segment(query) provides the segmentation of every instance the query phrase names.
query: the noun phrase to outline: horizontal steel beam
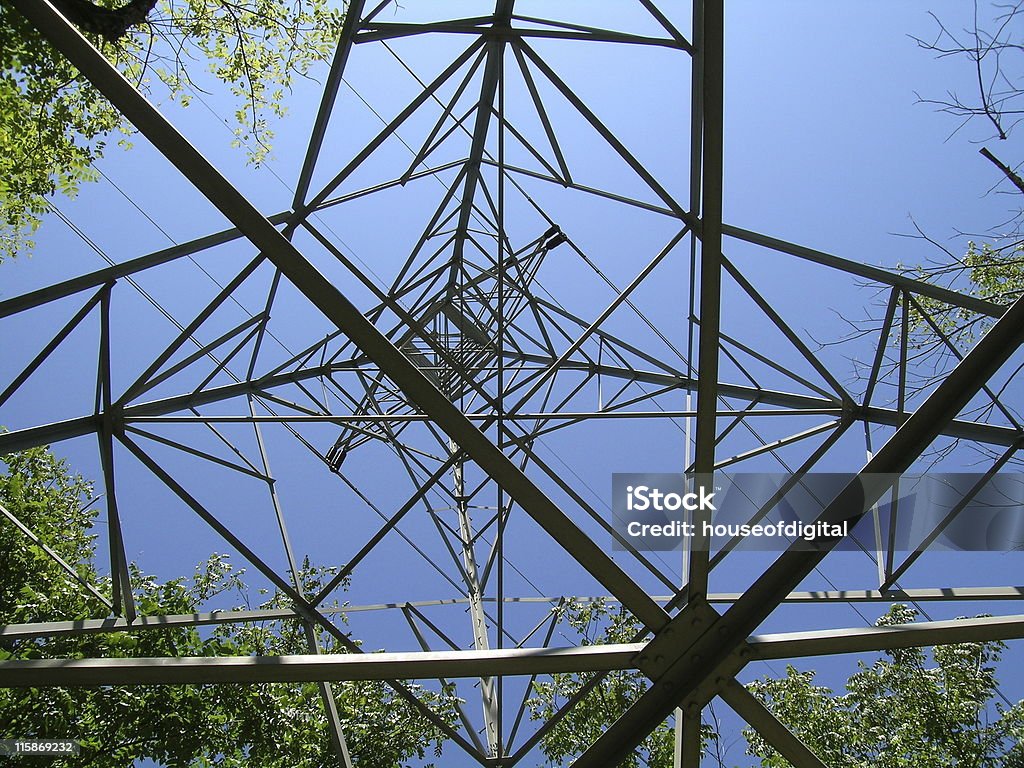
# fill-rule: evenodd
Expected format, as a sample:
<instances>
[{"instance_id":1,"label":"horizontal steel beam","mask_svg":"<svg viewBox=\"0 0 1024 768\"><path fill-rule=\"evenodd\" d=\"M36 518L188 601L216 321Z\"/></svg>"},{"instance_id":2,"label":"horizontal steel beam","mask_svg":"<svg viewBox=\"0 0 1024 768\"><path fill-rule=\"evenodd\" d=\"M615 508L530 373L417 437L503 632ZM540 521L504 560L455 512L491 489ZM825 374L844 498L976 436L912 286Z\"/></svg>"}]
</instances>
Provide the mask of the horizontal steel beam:
<instances>
[{"instance_id":1,"label":"horizontal steel beam","mask_svg":"<svg viewBox=\"0 0 1024 768\"><path fill-rule=\"evenodd\" d=\"M832 413L838 407L845 412L839 400L831 400L816 396L753 387L719 381L718 390L722 398L789 408ZM629 371L616 367L579 361L566 361L559 366L563 370L584 372L664 386L677 386L682 389L696 386L696 379L683 374L641 370ZM1020 440L1021 432L1011 427L953 418L944 428L942 434L949 437L965 439L996 445L1010 446ZM899 426L909 415L894 409L858 406L849 411L852 418L886 426ZM554 362L550 357L529 354L516 356L525 361L541 364Z\"/></svg>"},{"instance_id":2,"label":"horizontal steel beam","mask_svg":"<svg viewBox=\"0 0 1024 768\"><path fill-rule=\"evenodd\" d=\"M10 625L0 625L0 639L16 639L114 632L156 630L219 624L298 619L302 618L298 612L290 609L274 610L226 611L158 616L139 616L133 621L118 617Z\"/></svg>"},{"instance_id":3,"label":"horizontal steel beam","mask_svg":"<svg viewBox=\"0 0 1024 768\"><path fill-rule=\"evenodd\" d=\"M937 645L1017 639L1024 637L1024 615L986 617L896 625L838 629L753 636L747 640L754 658L767 660L850 653L855 653Z\"/></svg>"},{"instance_id":4,"label":"horizontal steel beam","mask_svg":"<svg viewBox=\"0 0 1024 768\"><path fill-rule=\"evenodd\" d=\"M631 668L632 661L644 644L467 651L315 655L298 655L274 657L187 657L88 659L78 660L58 659L0 662L0 687L93 685L191 684L451 678L516 675L611 671Z\"/></svg>"},{"instance_id":5,"label":"horizontal steel beam","mask_svg":"<svg viewBox=\"0 0 1024 768\"><path fill-rule=\"evenodd\" d=\"M121 618L95 619L0 625L0 639L7 639L115 632L145 631L187 626L297 619L302 616L290 608L277 610L227 611L159 616L139 616L133 623ZM1004 601L1024 599L1024 587L981 587L977 588L947 588L892 590L888 591L862 590L792 592L783 602L789 604L845 603L936 602ZM469 604L468 598L445 598L441 599L370 604L347 605L337 613L353 613ZM504 597L503 603L547 603L553 605L563 602L565 598L548 596ZM742 593L710 593L708 603L725 604L736 602ZM612 596L582 597L573 598L583 603L599 601L611 604L619 604ZM675 596L654 596L654 600L660 604L669 603ZM492 597L482 597L482 603L498 602ZM333 611L321 611L327 615Z\"/></svg>"},{"instance_id":6,"label":"horizontal steel beam","mask_svg":"<svg viewBox=\"0 0 1024 768\"><path fill-rule=\"evenodd\" d=\"M991 317L1000 317L1008 307L890 271L886 269L846 259L800 245L730 225L723 225L723 233L727 236L797 257L801 259L826 266L876 282L905 289L911 292Z\"/></svg>"},{"instance_id":7,"label":"horizontal steel beam","mask_svg":"<svg viewBox=\"0 0 1024 768\"><path fill-rule=\"evenodd\" d=\"M472 651L303 655L272 657L171 657L167 658L55 659L0 662L0 687L85 685L185 684L455 678L500 675L523 675L630 670L638 669L638 658L648 646L642 642L562 648L525 648ZM1024 615L882 626L750 636L747 641L753 659L779 659L959 643L1024 638ZM245 611L202 615L211 618L229 617L233 620L263 620L269 618L295 618L289 611ZM187 617L150 617L136 620L154 629L155 619L182 620ZM22 637L26 635L3 632L0 637Z\"/></svg>"},{"instance_id":8,"label":"horizontal steel beam","mask_svg":"<svg viewBox=\"0 0 1024 768\"><path fill-rule=\"evenodd\" d=\"M337 372L352 369L348 367L316 367L269 376L249 382L241 382L130 406L122 410L125 423L151 420L158 421L159 417L207 404L224 401ZM0 454L74 438L95 433L100 422L96 416L84 416L50 424L31 427L0 434ZM802 395L764 390L724 383L719 386L723 397L786 407L810 415L843 413L831 401ZM1018 442L1022 435L1012 427L953 419L941 433L947 437L972 440L991 445L1009 446ZM871 423L897 427L903 417L896 410L871 407L857 410L857 418ZM686 382L690 379L658 373L637 371L633 375L637 381L665 384ZM374 420L367 417L314 417L323 421ZM209 421L251 421L251 417L211 417ZM395 416L394 421L430 420L428 416ZM601 366L602 373L610 375L610 370L625 375L620 369ZM533 415L512 414L505 418L533 418ZM561 366L566 369L577 369L577 363L568 363ZM586 418L587 414L567 414L567 418ZM608 412L602 412L599 418L615 418ZM744 417L761 415L755 410ZM478 417L468 413L465 418L472 420ZM579 363L578 369L585 370L587 364Z\"/></svg>"},{"instance_id":9,"label":"horizontal steel beam","mask_svg":"<svg viewBox=\"0 0 1024 768\"><path fill-rule=\"evenodd\" d=\"M864 602L931 602L940 601L953 603L961 601L995 601L1024 599L1024 586L1002 586L1000 587L973 587L927 588L880 590L854 590L806 591L792 592L782 601L786 603L810 603L833 602L843 603ZM740 599L741 593L713 593L708 596L708 601L714 603L731 603Z\"/></svg>"}]
</instances>

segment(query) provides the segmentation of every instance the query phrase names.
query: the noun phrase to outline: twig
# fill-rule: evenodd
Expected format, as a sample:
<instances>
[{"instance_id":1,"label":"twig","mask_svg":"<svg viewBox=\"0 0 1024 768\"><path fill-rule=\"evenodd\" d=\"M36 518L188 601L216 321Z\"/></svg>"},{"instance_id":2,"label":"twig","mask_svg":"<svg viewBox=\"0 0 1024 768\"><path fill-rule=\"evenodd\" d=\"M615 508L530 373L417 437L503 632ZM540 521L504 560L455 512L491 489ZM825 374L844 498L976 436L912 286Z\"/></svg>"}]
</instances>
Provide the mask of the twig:
<instances>
[{"instance_id":1,"label":"twig","mask_svg":"<svg viewBox=\"0 0 1024 768\"><path fill-rule=\"evenodd\" d=\"M1001 170L1008 179L1016 186L1018 190L1024 193L1024 182L1019 175L993 155L986 147L982 147L979 152Z\"/></svg>"}]
</instances>

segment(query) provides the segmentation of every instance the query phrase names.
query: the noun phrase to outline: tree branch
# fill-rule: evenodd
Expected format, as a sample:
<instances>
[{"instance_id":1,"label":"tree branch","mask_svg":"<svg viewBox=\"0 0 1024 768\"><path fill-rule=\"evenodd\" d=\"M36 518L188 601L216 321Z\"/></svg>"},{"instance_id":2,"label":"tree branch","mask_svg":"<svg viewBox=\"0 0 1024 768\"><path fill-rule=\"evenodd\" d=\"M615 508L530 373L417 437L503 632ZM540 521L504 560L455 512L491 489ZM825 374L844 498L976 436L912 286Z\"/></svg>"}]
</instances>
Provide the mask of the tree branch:
<instances>
[{"instance_id":1,"label":"tree branch","mask_svg":"<svg viewBox=\"0 0 1024 768\"><path fill-rule=\"evenodd\" d=\"M1024 180L1019 175L993 155L987 148L983 147L978 151L1001 170L1008 179L1024 194Z\"/></svg>"},{"instance_id":2,"label":"tree branch","mask_svg":"<svg viewBox=\"0 0 1024 768\"><path fill-rule=\"evenodd\" d=\"M125 36L130 28L142 24L156 5L157 0L131 0L119 8L106 8L95 4L87 0L53 0L54 4L69 20L83 31L101 36L109 42L115 42Z\"/></svg>"}]
</instances>

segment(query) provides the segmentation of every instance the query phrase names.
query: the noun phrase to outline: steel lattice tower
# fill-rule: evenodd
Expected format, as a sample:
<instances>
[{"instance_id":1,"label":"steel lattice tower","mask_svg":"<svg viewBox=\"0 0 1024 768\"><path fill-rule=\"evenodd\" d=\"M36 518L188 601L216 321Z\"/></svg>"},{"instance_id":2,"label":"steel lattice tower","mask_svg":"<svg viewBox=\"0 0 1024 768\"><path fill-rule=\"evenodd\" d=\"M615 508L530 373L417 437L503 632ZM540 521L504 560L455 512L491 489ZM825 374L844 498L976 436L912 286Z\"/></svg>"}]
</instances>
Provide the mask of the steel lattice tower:
<instances>
[{"instance_id":1,"label":"steel lattice tower","mask_svg":"<svg viewBox=\"0 0 1024 768\"><path fill-rule=\"evenodd\" d=\"M698 765L701 709L719 696L797 768L822 765L735 677L755 661L1024 636L1022 616L767 635L753 634L782 604L1015 599L1024 594L1016 587L901 589L899 582L919 557L901 560L882 542L861 589L820 591L806 586L828 553L794 550L768 557L739 589L714 590L730 551L686 553L683 570L646 552L611 552L612 530L580 465L604 454L634 470L630 451L650 439L675 449L661 469L702 473L774 462L801 476L859 455L862 477L905 473L936 443L985 446L993 474L1014 456L1024 436L1007 400L1006 369L1024 341L1024 302L1006 307L723 222L723 2L697 0L684 13L644 0L632 3L650 26L642 32L519 13L515 0L480 1L478 15L447 18L444 4L351 1L288 210L268 216L253 206L45 0L12 0L231 225L223 230L0 301L0 324L69 306L65 323L0 383L0 453L85 437L95 440L103 472L112 586L109 618L2 627L4 639L292 618L307 627L310 654L270 665L259 658L0 662L0 685L318 681L341 764L350 764L329 680L459 681L463 724L445 728L454 744L482 766L513 766L527 757L558 718L531 730L522 724L528 687L539 675L637 670L648 682L646 692L573 765L613 766L667 718L676 716L678 761ZM137 615L124 537L132 526L140 471L291 601L291 608L163 617ZM797 269L814 266L884 287L887 306L870 339L869 372L858 393L792 320L801 308L776 307L728 251L740 246ZM685 74L672 104L675 166L651 164L565 77L560 50L589 45L639 52L637 69L669 62ZM158 347L121 332L140 281L206 255L239 266ZM923 298L995 319L989 332L932 387L910 392L906 325ZM439 67L408 63L417 91L390 95L390 114L361 141L335 119L349 72L409 40L423 40ZM55 350L89 326L99 375L66 382L96 406L70 418L26 421L15 405ZM573 596L602 597L625 606L645 630L630 644L568 646L559 640L560 607ZM349 607L349 628L328 607L349 580L389 567L414 597L396 602L382 586L376 605ZM308 594L297 576L309 541L330 541L315 560L337 570L319 594ZM579 231L588 218L608 228L631 227L631 249L604 249ZM857 503L864 514L890 487L868 483L871 498L840 494L822 514ZM366 655L353 642L370 614L395 617L364 625L386 652ZM746 339L722 308L742 302L758 331ZM288 482L334 511L289 507ZM347 654L318 654L321 631L350 647ZM334 232L356 241L372 266L354 257ZM273 547L255 533L257 517L278 535ZM258 296L259 311L236 314ZM886 356L903 329L894 362ZM761 328L778 340L764 347Z\"/></svg>"}]
</instances>

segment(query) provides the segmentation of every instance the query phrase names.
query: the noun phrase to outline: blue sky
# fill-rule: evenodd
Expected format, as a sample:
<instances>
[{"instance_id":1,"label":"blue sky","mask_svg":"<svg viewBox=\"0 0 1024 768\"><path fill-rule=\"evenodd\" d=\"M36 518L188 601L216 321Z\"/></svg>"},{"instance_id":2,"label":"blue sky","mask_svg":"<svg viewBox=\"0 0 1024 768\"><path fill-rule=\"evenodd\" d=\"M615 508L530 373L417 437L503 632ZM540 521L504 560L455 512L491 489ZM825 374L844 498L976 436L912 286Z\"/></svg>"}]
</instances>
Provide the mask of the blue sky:
<instances>
[{"instance_id":1,"label":"blue sky","mask_svg":"<svg viewBox=\"0 0 1024 768\"><path fill-rule=\"evenodd\" d=\"M896 236L918 226L957 252L965 246L953 231L986 232L1006 219L1013 200L986 193L999 178L977 150L989 137L982 125L965 128L916 99L972 89L971 71L963 60L937 60L910 38L934 33L931 9L955 28L968 22L965 3L823 3L805 2L729 2L726 30L724 221L869 264L919 264L936 255L932 246ZM535 46L666 186L686 199L689 68L679 53L620 51L593 43L558 45L541 41ZM115 262L221 229L225 222L138 136L130 153L111 148L99 166L106 178L59 209ZM728 239L725 253L796 330L818 342L833 342L881 311L877 289L833 271ZM277 125L273 159L263 168L246 167L244 153L230 148L230 102L215 92L186 110L166 103L168 115L202 151L268 215L288 208L319 93L313 82L300 84L290 96L290 116ZM280 427L263 428L296 548L324 565L342 563L380 523L350 492L327 485L320 468ZM612 471L678 471L683 460L681 423L628 424L610 421L555 433L538 449L600 511L605 511ZM129 557L163 578L177 576L212 552L226 549L123 451L117 465ZM427 181L323 213L322 220L343 249L388 284L441 188ZM621 287L675 232L673 223L545 189L543 200L567 234ZM391 55L369 44L356 49L313 184L327 180L382 124L365 103L390 120L418 86ZM0 417L10 429L90 412L94 327L85 328L37 379L32 394L13 398ZM260 485L233 480L153 447L272 563L283 568L283 554ZM436 573L420 569L406 542L390 538L358 572L345 599L355 604L452 597L452 591ZM139 277L139 285L176 317L188 319L218 288L196 265L223 283L252 256L251 249L236 243ZM51 218L40 232L36 256L3 264L0 300L105 265L64 223ZM593 594L593 581L558 555L534 524L516 518L509 528L509 560L531 579L508 574L510 594ZM156 346L176 332L145 299L123 284L118 287L115 376L125 386L147 365ZM566 155L581 180L650 196L565 105L552 98L552 116L564 120ZM925 557L904 586L1014 584L1019 553ZM687 263L683 250L637 293L637 301L675 344L685 344ZM615 296L564 249L553 251L538 280L582 317L592 317ZM408 480L386 446L377 444L354 455L346 467L384 510L410 493ZM726 285L722 330L796 368L794 354L734 286ZM37 351L42 333L63 323L85 298L77 297L6 323L11 374ZM819 610L787 606L774 614L764 631L858 625L884 612L882 605ZM330 331L323 319L285 287L274 317L274 334L295 350ZM413 639L394 611L353 614L353 630L373 648L412 649ZM399 40L393 49L425 79L434 76L468 41ZM808 586L866 586L874 567L859 555L838 554ZM559 3L567 19L585 7L593 24L645 31L651 24L619 3ZM871 345L826 346L819 353L843 384L860 391L849 357L865 360ZM754 555L737 555L735 565L713 577L713 592L740 589L765 565ZM408 150L392 141L354 182L371 182L410 162ZM863 436L854 428L823 469L854 471L863 461ZM318 251L308 255L363 308L372 305L367 291ZM98 476L95 440L81 438L57 447L87 474ZM525 243L545 229L522 201L511 199L516 243ZM634 316L615 314L615 328L660 354L671 355ZM264 267L238 295L246 311L259 311L270 272ZM427 520L408 524L409 537L444 556ZM852 672L852 659L815 663L833 684ZM456 610L440 613L462 643L470 641L468 620ZM932 608L935 619L1006 608L978 605ZM205 328L207 340L245 315L236 306ZM510 120L531 121L521 91L508 93ZM986 145L1012 163L1020 145L1014 138ZM1024 684L1005 663L1006 694L1019 698ZM413 145L430 119L416 116L402 135ZM523 629L543 614L543 604L509 619ZM320 426L306 431L319 446L331 445L332 429ZM227 425L224 430L252 449L251 435ZM520 12L540 14L550 5L523 1ZM665 398L666 407L682 408L682 394ZM477 2L446 5L452 16ZM269 343L269 357L286 353Z\"/></svg>"}]
</instances>

